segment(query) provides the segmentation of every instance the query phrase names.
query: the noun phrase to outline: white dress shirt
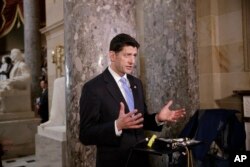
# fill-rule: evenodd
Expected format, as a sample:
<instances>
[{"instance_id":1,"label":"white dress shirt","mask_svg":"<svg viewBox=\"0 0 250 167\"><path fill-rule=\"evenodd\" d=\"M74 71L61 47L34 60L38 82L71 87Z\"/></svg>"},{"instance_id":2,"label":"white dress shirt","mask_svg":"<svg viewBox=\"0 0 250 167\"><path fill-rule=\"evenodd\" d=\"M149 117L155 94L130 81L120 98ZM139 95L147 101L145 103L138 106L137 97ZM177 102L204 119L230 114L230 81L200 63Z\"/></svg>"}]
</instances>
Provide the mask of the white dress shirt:
<instances>
[{"instance_id":1,"label":"white dress shirt","mask_svg":"<svg viewBox=\"0 0 250 167\"><path fill-rule=\"evenodd\" d=\"M121 84L120 79L123 77L124 78L126 79L127 83L129 86L130 88L130 84L127 78L127 74L126 74L123 76L122 77L120 76L109 66L108 69L111 74L115 80L119 88L122 93L123 96L126 101L127 101L125 94L125 93L122 87L122 82ZM122 130L118 131L116 120L115 120L114 124L115 128L115 132L117 136L120 136L122 134ZM156 122L159 126L164 124L164 122L159 122L156 118L155 116L155 120Z\"/></svg>"}]
</instances>

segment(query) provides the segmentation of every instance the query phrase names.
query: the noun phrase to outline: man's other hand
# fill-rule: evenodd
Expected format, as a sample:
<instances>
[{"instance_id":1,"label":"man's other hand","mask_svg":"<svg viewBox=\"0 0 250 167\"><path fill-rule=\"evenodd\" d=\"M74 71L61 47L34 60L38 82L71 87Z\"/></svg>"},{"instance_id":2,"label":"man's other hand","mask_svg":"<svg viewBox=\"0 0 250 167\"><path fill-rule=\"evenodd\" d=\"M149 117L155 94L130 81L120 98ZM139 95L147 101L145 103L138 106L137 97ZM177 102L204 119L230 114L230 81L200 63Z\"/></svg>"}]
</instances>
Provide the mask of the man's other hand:
<instances>
[{"instance_id":1,"label":"man's other hand","mask_svg":"<svg viewBox=\"0 0 250 167\"><path fill-rule=\"evenodd\" d=\"M128 113L125 113L125 107L123 103L121 101L120 103L120 107L119 116L117 120L117 128L119 131L123 129L135 129L142 128L143 126L143 120L144 120L141 113L137 113L139 112L135 109L135 110Z\"/></svg>"}]
</instances>

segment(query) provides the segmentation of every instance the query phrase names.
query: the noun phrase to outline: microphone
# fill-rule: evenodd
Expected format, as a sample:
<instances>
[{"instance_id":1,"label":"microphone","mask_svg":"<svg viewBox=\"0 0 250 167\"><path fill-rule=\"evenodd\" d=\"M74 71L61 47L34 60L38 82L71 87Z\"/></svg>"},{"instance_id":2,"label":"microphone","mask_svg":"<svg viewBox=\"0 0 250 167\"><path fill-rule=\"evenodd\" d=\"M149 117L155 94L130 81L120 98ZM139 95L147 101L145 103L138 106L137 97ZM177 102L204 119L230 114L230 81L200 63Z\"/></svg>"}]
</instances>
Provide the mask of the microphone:
<instances>
[{"instance_id":1,"label":"microphone","mask_svg":"<svg viewBox=\"0 0 250 167\"><path fill-rule=\"evenodd\" d=\"M154 143L156 138L158 137L154 134L153 136L152 134L152 136L148 142L147 146L151 148L153 144Z\"/></svg>"}]
</instances>

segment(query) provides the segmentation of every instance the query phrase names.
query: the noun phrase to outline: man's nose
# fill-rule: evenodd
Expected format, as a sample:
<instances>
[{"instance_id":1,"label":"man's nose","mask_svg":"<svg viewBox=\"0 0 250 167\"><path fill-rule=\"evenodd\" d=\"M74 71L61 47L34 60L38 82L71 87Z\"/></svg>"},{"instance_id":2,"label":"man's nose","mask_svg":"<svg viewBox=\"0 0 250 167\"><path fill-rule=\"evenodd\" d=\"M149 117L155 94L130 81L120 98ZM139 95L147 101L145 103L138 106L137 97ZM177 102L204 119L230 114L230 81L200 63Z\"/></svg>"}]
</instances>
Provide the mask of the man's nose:
<instances>
[{"instance_id":1,"label":"man's nose","mask_svg":"<svg viewBox=\"0 0 250 167\"><path fill-rule=\"evenodd\" d=\"M136 61L134 56L131 56L129 63L134 64L135 62Z\"/></svg>"}]
</instances>

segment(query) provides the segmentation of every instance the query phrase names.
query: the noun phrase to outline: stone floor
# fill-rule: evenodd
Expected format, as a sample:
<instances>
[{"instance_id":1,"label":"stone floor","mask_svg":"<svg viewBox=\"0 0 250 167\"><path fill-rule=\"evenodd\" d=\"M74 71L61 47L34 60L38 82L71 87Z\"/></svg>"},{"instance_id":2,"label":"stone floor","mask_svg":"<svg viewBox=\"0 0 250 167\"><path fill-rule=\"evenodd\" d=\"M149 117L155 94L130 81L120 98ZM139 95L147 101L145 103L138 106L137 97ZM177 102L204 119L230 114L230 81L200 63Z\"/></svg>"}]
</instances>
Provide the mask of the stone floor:
<instances>
[{"instance_id":1,"label":"stone floor","mask_svg":"<svg viewBox=\"0 0 250 167\"><path fill-rule=\"evenodd\" d=\"M36 162L35 155L30 155L32 156L28 156L19 158L10 159L6 160L2 160L3 167L34 167L36 166Z\"/></svg>"}]
</instances>

